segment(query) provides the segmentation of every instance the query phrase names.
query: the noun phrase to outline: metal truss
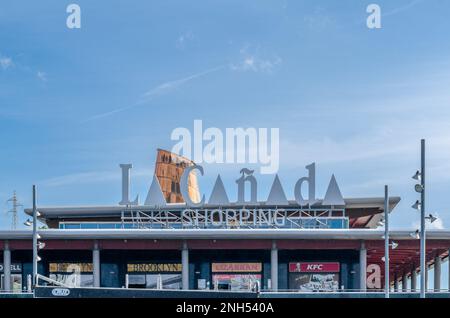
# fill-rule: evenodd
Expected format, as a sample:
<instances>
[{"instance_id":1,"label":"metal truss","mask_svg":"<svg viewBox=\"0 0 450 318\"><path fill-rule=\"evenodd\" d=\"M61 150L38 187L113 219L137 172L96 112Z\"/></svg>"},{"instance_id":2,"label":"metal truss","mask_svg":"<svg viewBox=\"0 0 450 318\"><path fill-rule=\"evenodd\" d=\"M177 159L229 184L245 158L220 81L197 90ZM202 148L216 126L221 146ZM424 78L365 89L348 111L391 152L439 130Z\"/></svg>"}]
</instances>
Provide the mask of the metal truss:
<instances>
[{"instance_id":1,"label":"metal truss","mask_svg":"<svg viewBox=\"0 0 450 318\"><path fill-rule=\"evenodd\" d=\"M262 208L248 209L244 208L238 209L175 209L171 210L163 209L151 209L147 210L139 209L129 209L122 211L121 216L122 228L150 229L191 229L195 228L204 229L237 229L242 228L246 229L259 228L294 228L298 229L341 228L348 228L348 218L345 214L345 209L272 209ZM282 224L274 220L283 220ZM336 226L340 219L341 225ZM221 219L225 214L226 220Z\"/></svg>"}]
</instances>

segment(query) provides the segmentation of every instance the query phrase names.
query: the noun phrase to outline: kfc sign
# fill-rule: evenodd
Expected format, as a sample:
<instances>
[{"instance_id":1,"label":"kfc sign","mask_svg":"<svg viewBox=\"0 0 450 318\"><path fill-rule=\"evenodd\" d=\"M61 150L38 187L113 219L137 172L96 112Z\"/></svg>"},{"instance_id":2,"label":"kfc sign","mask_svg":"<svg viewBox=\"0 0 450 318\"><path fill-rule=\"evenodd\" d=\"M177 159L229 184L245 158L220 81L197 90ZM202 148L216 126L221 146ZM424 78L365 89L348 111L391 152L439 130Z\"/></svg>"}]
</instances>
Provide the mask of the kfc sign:
<instances>
[{"instance_id":1,"label":"kfc sign","mask_svg":"<svg viewBox=\"0 0 450 318\"><path fill-rule=\"evenodd\" d=\"M289 272L315 273L335 273L340 271L340 264L336 262L330 263L316 262L306 263L302 263L298 262L300 263L290 263L289 266Z\"/></svg>"}]
</instances>

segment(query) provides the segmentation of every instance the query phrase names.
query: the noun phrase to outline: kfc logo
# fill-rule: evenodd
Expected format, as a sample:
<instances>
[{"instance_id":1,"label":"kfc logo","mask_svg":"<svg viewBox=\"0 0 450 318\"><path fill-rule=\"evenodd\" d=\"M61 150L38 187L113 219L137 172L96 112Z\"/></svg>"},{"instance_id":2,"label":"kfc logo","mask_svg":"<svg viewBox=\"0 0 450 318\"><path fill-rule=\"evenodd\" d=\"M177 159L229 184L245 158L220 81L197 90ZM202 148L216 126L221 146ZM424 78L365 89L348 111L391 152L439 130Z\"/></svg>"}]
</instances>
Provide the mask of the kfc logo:
<instances>
[{"instance_id":1,"label":"kfc logo","mask_svg":"<svg viewBox=\"0 0 450 318\"><path fill-rule=\"evenodd\" d=\"M340 270L340 264L338 263L302 263L298 262L300 263L290 263L289 266L289 271L292 272L317 273L332 273L339 272Z\"/></svg>"}]
</instances>

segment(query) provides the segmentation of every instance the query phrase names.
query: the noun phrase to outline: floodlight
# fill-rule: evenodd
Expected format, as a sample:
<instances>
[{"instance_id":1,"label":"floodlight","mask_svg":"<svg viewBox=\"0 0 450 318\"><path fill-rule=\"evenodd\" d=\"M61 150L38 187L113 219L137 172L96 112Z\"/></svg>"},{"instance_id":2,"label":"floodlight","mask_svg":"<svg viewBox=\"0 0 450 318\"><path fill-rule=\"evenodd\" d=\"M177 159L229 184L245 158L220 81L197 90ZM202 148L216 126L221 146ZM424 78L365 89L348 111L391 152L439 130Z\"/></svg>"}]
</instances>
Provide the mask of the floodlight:
<instances>
[{"instance_id":1,"label":"floodlight","mask_svg":"<svg viewBox=\"0 0 450 318\"><path fill-rule=\"evenodd\" d=\"M417 170L416 173L411 177L415 180L416 180L420 181L421 177L421 175L420 171Z\"/></svg>"},{"instance_id":2,"label":"floodlight","mask_svg":"<svg viewBox=\"0 0 450 318\"><path fill-rule=\"evenodd\" d=\"M413 209L419 210L421 208L421 204L419 200L417 200L412 206Z\"/></svg>"},{"instance_id":3,"label":"floodlight","mask_svg":"<svg viewBox=\"0 0 450 318\"><path fill-rule=\"evenodd\" d=\"M391 245L390 243L392 249L394 250L398 247L398 243L397 243L393 241L392 241Z\"/></svg>"},{"instance_id":4,"label":"floodlight","mask_svg":"<svg viewBox=\"0 0 450 318\"><path fill-rule=\"evenodd\" d=\"M420 231L418 230L414 231L416 232L410 233L410 236L415 239L420 239Z\"/></svg>"},{"instance_id":5,"label":"floodlight","mask_svg":"<svg viewBox=\"0 0 450 318\"><path fill-rule=\"evenodd\" d=\"M429 216L425 218L428 219L430 222L431 223L435 222L438 218L433 216L432 214L429 214Z\"/></svg>"},{"instance_id":6,"label":"floodlight","mask_svg":"<svg viewBox=\"0 0 450 318\"><path fill-rule=\"evenodd\" d=\"M27 219L24 223L25 226L31 226L33 222L31 221L33 220Z\"/></svg>"},{"instance_id":7,"label":"floodlight","mask_svg":"<svg viewBox=\"0 0 450 318\"><path fill-rule=\"evenodd\" d=\"M416 184L414 188L416 192L421 193L423 192L424 188L421 184Z\"/></svg>"}]
</instances>

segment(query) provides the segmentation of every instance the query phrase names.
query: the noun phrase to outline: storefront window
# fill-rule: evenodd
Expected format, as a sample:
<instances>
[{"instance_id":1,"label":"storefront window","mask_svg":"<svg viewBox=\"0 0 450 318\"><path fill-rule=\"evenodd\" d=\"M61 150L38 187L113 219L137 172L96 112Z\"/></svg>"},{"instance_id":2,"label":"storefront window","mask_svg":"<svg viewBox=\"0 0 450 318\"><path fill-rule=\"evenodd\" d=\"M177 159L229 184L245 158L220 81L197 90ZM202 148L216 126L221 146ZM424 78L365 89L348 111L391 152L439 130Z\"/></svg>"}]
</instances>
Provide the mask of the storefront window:
<instances>
[{"instance_id":1,"label":"storefront window","mask_svg":"<svg viewBox=\"0 0 450 318\"><path fill-rule=\"evenodd\" d=\"M181 273L182 269L182 265L177 263L156 263L144 264L141 263L137 264L127 264L128 282L128 286L129 288L166 289L182 289L182 277Z\"/></svg>"},{"instance_id":2,"label":"storefront window","mask_svg":"<svg viewBox=\"0 0 450 318\"><path fill-rule=\"evenodd\" d=\"M301 291L309 292L322 291L335 291L339 289L339 274L340 268L339 263L331 263L314 262L310 263L289 263L289 288Z\"/></svg>"},{"instance_id":3,"label":"storefront window","mask_svg":"<svg viewBox=\"0 0 450 318\"><path fill-rule=\"evenodd\" d=\"M49 278L70 287L94 287L93 268L93 263L49 263Z\"/></svg>"},{"instance_id":4,"label":"storefront window","mask_svg":"<svg viewBox=\"0 0 450 318\"><path fill-rule=\"evenodd\" d=\"M11 264L11 284L10 284L12 292L20 292L22 289L22 265L18 263L13 263L15 264ZM5 278L3 272L4 274L4 269L3 264L0 264L0 290L4 290L4 280Z\"/></svg>"},{"instance_id":5,"label":"storefront window","mask_svg":"<svg viewBox=\"0 0 450 318\"><path fill-rule=\"evenodd\" d=\"M262 275L262 263L212 263L212 281L214 289L238 291L241 290L251 290L257 282L261 287Z\"/></svg>"}]
</instances>

